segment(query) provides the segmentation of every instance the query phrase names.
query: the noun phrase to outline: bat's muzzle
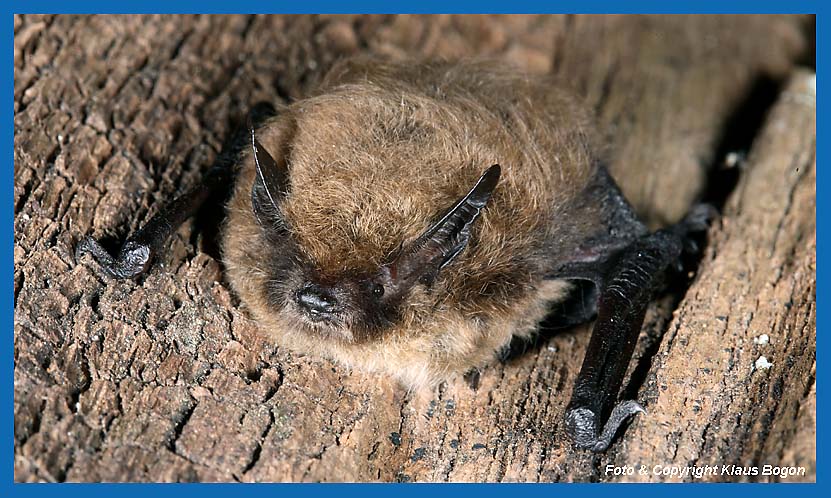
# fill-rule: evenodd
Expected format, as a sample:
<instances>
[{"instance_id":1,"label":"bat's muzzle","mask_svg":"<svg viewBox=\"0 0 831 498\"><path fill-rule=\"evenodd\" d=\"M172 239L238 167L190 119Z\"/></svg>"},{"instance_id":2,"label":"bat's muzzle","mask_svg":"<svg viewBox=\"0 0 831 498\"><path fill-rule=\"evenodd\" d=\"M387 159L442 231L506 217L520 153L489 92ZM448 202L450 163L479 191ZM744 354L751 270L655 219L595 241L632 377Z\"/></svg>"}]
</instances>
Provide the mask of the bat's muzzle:
<instances>
[{"instance_id":1,"label":"bat's muzzle","mask_svg":"<svg viewBox=\"0 0 831 498\"><path fill-rule=\"evenodd\" d=\"M300 309L313 321L317 322L324 321L331 321L335 316L338 310L338 301L333 292L325 287L314 284L308 284L295 293L295 301Z\"/></svg>"}]
</instances>

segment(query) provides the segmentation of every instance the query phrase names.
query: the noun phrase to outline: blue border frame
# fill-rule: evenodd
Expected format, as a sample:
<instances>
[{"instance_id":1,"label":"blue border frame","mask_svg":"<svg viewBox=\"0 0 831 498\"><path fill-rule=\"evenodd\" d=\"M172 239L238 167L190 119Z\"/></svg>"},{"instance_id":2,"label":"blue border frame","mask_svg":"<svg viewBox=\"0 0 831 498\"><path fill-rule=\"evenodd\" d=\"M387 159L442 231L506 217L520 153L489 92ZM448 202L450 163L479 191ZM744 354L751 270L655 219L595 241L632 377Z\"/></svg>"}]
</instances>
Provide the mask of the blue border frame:
<instances>
[{"instance_id":1,"label":"blue border frame","mask_svg":"<svg viewBox=\"0 0 831 498\"><path fill-rule=\"evenodd\" d=\"M514 0L509 3L490 0L425 0L398 5L382 0L362 0L349 3L329 0L306 0L302 2L278 3L256 0L229 2L183 0L174 4L160 0L107 2L99 0L68 3L51 0L11 0L0 7L6 14L0 44L6 69L2 76L2 86L7 96L1 103L4 119L0 122L1 152L7 159L0 171L3 187L1 191L3 211L0 248L3 260L0 270L9 287L2 288L2 306L0 310L8 346L13 339L13 96L13 26L10 18L13 13L271 13L563 13L817 13L817 75L826 62L823 28L825 9L820 0L760 1L702 1L642 0L626 2L565 0L553 4L530 0ZM394 493L402 497L425 493L455 496L461 493L472 493L481 496L521 493L527 496L549 496L554 493L589 495L611 491L608 485L574 484L553 488L545 484L415 484L268 484L241 486L230 484L69 484L64 486L49 484L13 484L13 347L3 350L3 361L0 370L0 388L2 403L0 439L8 444L0 469L0 496L108 496L114 493L127 496L148 493L163 496L192 492L210 496L224 496L231 493L258 497L263 494L355 495L372 497ZM673 486L671 492L680 496L699 496L703 492L723 495L737 491L761 497L783 493L818 494L826 487L827 433L819 422L817 428L817 484L799 484L786 488L787 484L747 484L753 488L736 490L733 484L689 484ZM817 130L817 158L826 156L826 102L818 97ZM649 495L663 494L671 484L632 484L625 488L626 492ZM818 252L826 247L824 217L818 216ZM822 389L818 393L818 422L825 412L828 397ZM824 174L818 174L817 185L818 193L827 189L828 182ZM827 212L825 196L818 195L817 215ZM817 279L823 283L827 273L824 265L817 262ZM817 330L826 322L817 309ZM818 369L818 382L824 386L826 375ZM822 302L821 284L817 284L817 301ZM817 336L817 347L822 352L825 342Z\"/></svg>"}]
</instances>

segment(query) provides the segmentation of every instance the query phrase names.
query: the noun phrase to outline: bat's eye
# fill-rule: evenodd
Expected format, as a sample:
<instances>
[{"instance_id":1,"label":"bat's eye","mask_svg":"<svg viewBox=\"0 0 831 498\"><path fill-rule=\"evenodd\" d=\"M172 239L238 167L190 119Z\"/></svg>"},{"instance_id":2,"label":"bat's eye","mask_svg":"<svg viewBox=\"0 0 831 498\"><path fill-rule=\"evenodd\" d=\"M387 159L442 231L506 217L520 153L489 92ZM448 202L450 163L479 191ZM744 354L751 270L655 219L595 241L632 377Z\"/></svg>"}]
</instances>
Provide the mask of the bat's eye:
<instances>
[{"instance_id":1,"label":"bat's eye","mask_svg":"<svg viewBox=\"0 0 831 498\"><path fill-rule=\"evenodd\" d=\"M373 296L377 298L379 298L383 296L385 291L384 286L376 283L377 284L373 284L371 291Z\"/></svg>"}]
</instances>

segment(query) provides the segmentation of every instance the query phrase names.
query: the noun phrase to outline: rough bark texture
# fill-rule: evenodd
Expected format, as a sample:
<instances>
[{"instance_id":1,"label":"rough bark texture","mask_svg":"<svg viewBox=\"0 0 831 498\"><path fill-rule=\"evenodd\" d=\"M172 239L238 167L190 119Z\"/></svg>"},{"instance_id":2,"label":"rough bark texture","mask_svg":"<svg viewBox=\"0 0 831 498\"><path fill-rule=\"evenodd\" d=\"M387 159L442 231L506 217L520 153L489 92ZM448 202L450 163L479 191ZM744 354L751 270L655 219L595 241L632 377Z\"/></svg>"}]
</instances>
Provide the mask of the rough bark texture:
<instances>
[{"instance_id":1,"label":"rough bark texture","mask_svg":"<svg viewBox=\"0 0 831 498\"><path fill-rule=\"evenodd\" d=\"M810 19L779 17L711 18L527 16L187 17L67 17L15 16L15 210L14 445L16 480L470 481L659 480L667 476L606 476L605 465L794 465L808 468L803 480L815 480L816 401L815 373L815 91L813 75L793 70L812 40ZM714 229L700 269L688 290L660 300L649 312L628 392L644 401L650 415L638 417L610 451L601 457L574 450L562 434L561 419L588 340L587 326L554 336L510 362L482 369L476 390L463 381L451 381L434 392L408 393L385 379L347 371L324 360L293 356L267 343L224 282L209 228L216 218L186 224L175 236L163 265L136 282L106 279L94 265L73 262L74 245L86 233L118 242L147 221L166 199L196 183L234 123L254 101L301 98L335 59L362 52L391 56L494 56L533 72L553 72L595 104L613 151L611 169L641 213L655 225L679 218L698 196L727 202L723 220ZM729 170L718 169L725 153L750 146L749 160ZM774 480L766 476L709 476L709 480ZM761 355L773 364L768 370L754 366Z\"/></svg>"}]
</instances>

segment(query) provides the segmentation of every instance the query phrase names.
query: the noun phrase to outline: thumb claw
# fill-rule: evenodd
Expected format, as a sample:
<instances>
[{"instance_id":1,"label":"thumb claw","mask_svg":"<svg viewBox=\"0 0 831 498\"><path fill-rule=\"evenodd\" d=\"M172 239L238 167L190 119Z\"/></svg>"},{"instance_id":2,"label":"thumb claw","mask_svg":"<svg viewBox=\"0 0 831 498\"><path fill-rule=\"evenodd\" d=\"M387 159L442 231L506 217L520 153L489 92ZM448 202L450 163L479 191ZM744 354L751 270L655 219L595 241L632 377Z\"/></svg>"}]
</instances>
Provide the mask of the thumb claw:
<instances>
[{"instance_id":1,"label":"thumb claw","mask_svg":"<svg viewBox=\"0 0 831 498\"><path fill-rule=\"evenodd\" d=\"M638 413L646 414L646 410L637 401L627 400L616 405L613 409L600 434L597 434L597 417L594 411L587 408L578 408L570 409L566 415L566 430L578 447L596 452L603 452L608 448L621 425L632 416Z\"/></svg>"},{"instance_id":2,"label":"thumb claw","mask_svg":"<svg viewBox=\"0 0 831 498\"><path fill-rule=\"evenodd\" d=\"M598 438L594 451L604 451L609 446L617 431L624 422L632 416L638 413L642 413L646 414L646 410L636 400L627 400L616 405L612 411L609 418L606 423L601 434Z\"/></svg>"}]
</instances>

